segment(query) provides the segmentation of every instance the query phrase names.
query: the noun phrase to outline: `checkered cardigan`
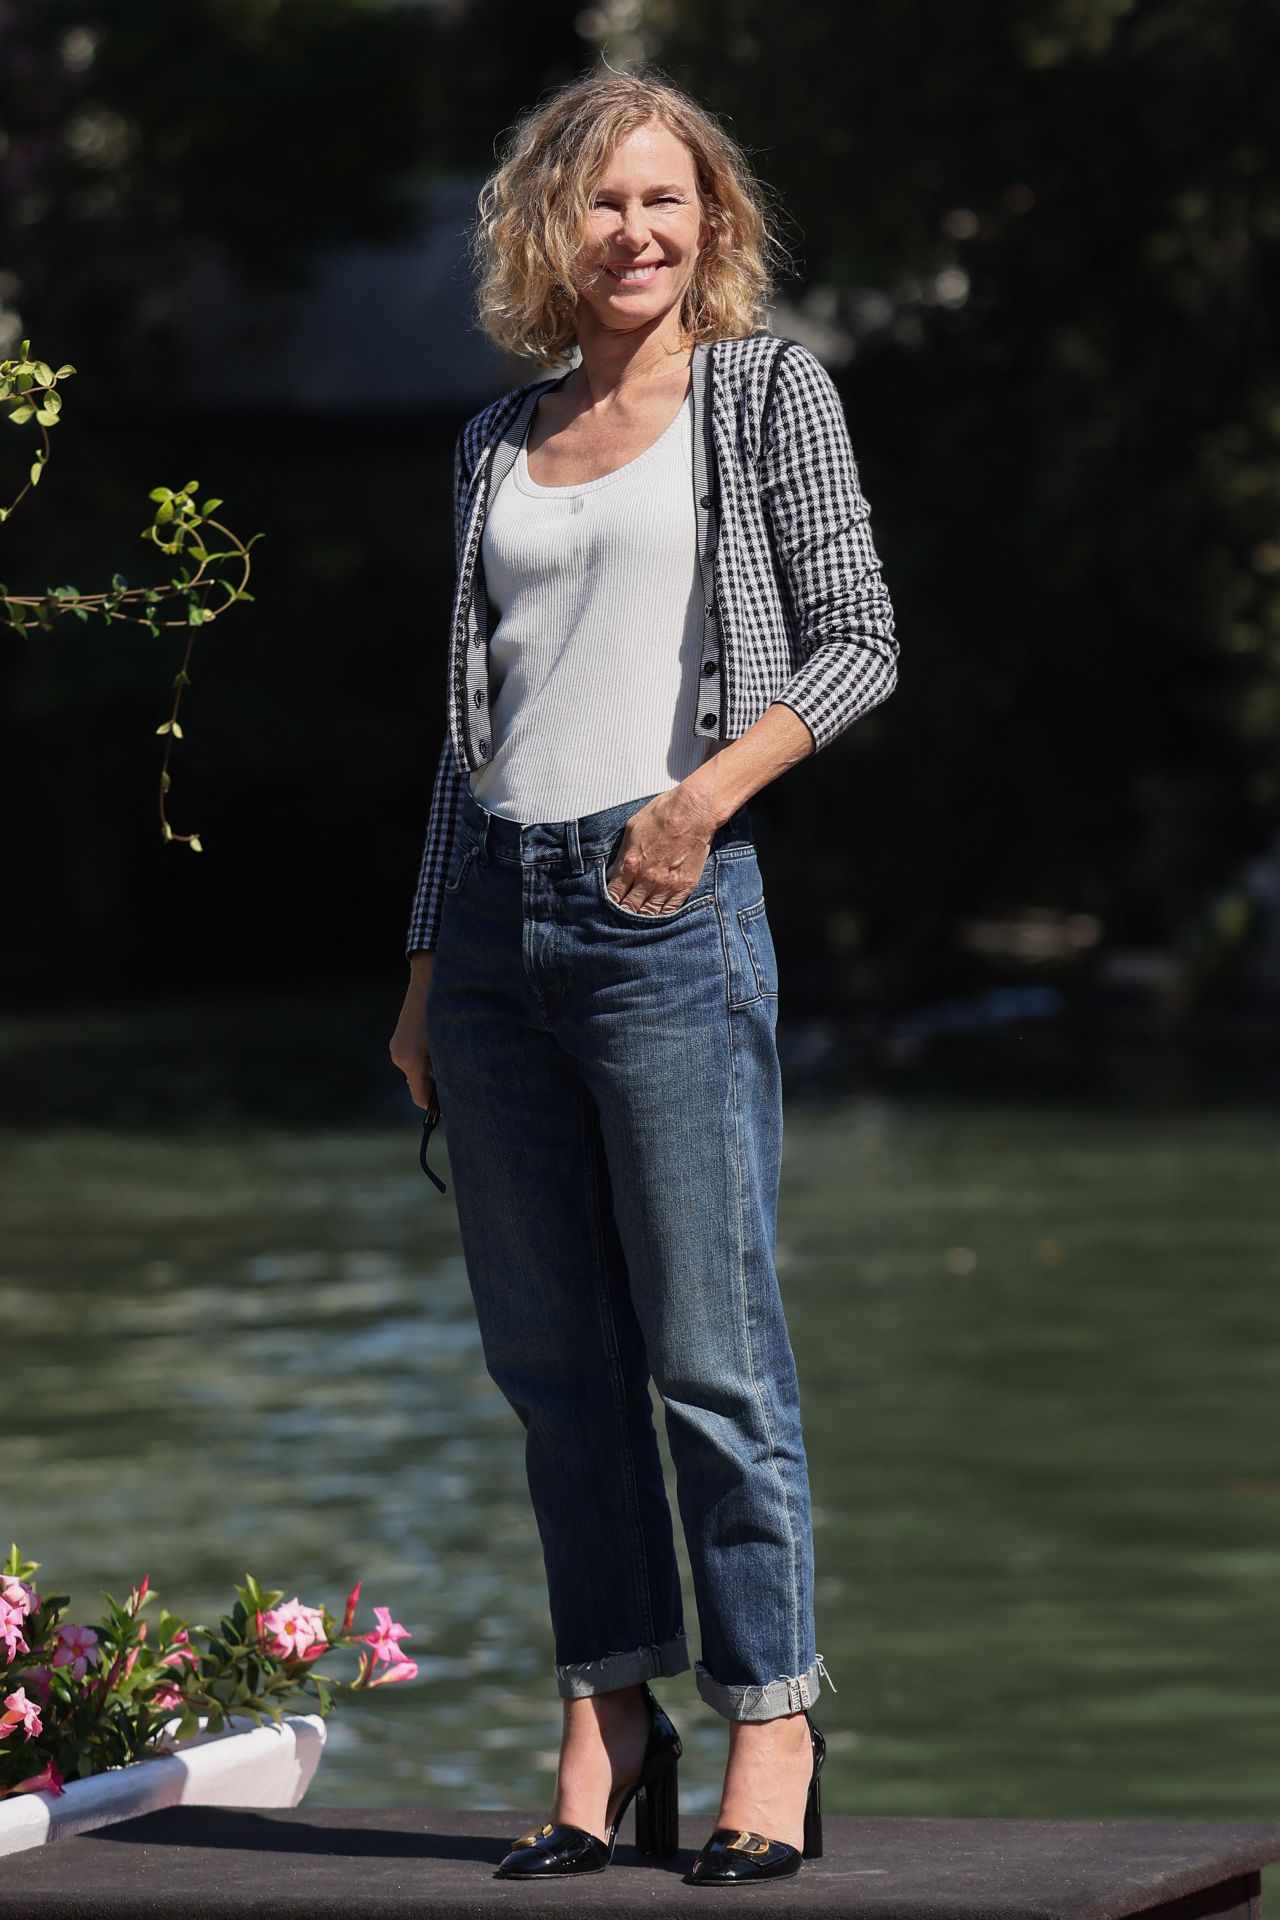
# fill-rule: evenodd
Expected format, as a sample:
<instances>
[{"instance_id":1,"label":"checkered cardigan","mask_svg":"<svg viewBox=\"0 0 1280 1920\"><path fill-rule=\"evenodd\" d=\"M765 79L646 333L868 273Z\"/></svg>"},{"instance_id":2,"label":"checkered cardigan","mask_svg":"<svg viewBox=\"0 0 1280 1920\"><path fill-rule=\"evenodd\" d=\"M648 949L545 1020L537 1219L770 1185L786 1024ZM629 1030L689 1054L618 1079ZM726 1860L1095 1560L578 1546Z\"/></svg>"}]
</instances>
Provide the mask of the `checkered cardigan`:
<instances>
[{"instance_id":1,"label":"checkered cardigan","mask_svg":"<svg viewBox=\"0 0 1280 1920\"><path fill-rule=\"evenodd\" d=\"M776 700L788 705L806 722L818 750L893 691L898 651L890 599L883 579L842 407L832 379L811 351L795 340L760 333L749 338L700 343L693 352L694 491L704 592L702 672L713 691L700 704L695 733L735 740ZM489 753L487 638L492 627L485 599L480 547L488 501L511 462L537 400L555 381L541 380L510 390L467 421L456 442L454 468L456 575L448 680L448 723L435 774L425 843L405 951L434 948L462 788Z\"/></svg>"}]
</instances>

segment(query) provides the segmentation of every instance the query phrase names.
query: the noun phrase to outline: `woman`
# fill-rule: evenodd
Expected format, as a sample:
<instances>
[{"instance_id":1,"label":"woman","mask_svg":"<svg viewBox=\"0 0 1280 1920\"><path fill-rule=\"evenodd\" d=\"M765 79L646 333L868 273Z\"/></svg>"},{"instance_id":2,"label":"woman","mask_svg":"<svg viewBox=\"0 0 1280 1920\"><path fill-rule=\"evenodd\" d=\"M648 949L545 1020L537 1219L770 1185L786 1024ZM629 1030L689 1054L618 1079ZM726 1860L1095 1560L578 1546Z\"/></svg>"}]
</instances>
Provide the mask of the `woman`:
<instances>
[{"instance_id":1,"label":"woman","mask_svg":"<svg viewBox=\"0 0 1280 1920\"><path fill-rule=\"evenodd\" d=\"M524 118L480 199L481 322L494 340L554 371L497 399L462 428L454 464L457 559L447 718L407 946L411 977L391 1051L420 1107L437 1097L446 1120L461 1239L488 1369L524 1425L529 1488L544 1552L564 1726L551 1818L511 1846L498 1872L524 1878L603 1869L632 1797L642 1851L674 1850L676 1732L646 1683L689 1668L671 1520L648 1392L651 1377L662 1399L701 1632L696 1688L729 1723L728 1761L716 1827L690 1870L698 1884L792 1873L822 1849L817 1780L825 1743L808 1715L825 1668L814 1644L811 1511L796 1376L773 1260L781 1145L776 963L746 800L892 692L898 646L838 395L811 352L761 330L772 243L759 189L741 152L700 105L656 75L607 73L573 81Z\"/></svg>"}]
</instances>

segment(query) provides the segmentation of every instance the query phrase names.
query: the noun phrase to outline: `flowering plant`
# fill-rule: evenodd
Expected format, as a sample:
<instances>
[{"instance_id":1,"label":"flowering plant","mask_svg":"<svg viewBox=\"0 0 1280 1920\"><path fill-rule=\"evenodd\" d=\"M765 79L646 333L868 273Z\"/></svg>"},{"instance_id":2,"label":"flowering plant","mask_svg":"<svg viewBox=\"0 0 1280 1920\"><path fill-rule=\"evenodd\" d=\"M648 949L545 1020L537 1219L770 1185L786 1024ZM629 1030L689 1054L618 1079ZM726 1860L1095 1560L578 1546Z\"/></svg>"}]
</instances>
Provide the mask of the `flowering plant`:
<instances>
[{"instance_id":1,"label":"flowering plant","mask_svg":"<svg viewBox=\"0 0 1280 1920\"><path fill-rule=\"evenodd\" d=\"M0 1575L0 1798L35 1789L60 1793L68 1781L173 1751L180 1741L199 1730L202 1715L209 1731L219 1732L230 1714L281 1721L284 1706L311 1688L323 1716L331 1710L334 1689L349 1684L351 1691L412 1679L419 1672L416 1662L402 1657L398 1643L410 1635L385 1606L375 1607L376 1628L362 1635L352 1630L361 1581L351 1589L340 1623L324 1606L311 1607L278 1591L263 1591L252 1574L237 1588L237 1605L214 1629L186 1622L162 1608L152 1644L142 1609L154 1599L147 1574L122 1606L107 1593L108 1612L97 1627L62 1621L70 1596L39 1594L31 1580L40 1563L21 1560L16 1543ZM342 1644L361 1646L358 1671L349 1683L317 1672L314 1662Z\"/></svg>"}]
</instances>

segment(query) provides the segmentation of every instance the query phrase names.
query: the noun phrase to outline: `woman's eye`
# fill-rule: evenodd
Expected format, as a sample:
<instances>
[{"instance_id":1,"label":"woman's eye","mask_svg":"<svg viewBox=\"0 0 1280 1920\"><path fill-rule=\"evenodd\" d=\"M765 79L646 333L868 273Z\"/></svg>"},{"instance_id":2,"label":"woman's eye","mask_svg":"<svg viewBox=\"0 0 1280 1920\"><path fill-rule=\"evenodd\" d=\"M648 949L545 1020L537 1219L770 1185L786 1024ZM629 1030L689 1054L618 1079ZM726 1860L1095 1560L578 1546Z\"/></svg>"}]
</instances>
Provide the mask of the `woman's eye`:
<instances>
[{"instance_id":1,"label":"woman's eye","mask_svg":"<svg viewBox=\"0 0 1280 1920\"><path fill-rule=\"evenodd\" d=\"M616 210L618 203L611 200L595 199L589 203L590 210ZM657 204L671 204L680 205L684 202L680 197L672 195L657 196Z\"/></svg>"}]
</instances>

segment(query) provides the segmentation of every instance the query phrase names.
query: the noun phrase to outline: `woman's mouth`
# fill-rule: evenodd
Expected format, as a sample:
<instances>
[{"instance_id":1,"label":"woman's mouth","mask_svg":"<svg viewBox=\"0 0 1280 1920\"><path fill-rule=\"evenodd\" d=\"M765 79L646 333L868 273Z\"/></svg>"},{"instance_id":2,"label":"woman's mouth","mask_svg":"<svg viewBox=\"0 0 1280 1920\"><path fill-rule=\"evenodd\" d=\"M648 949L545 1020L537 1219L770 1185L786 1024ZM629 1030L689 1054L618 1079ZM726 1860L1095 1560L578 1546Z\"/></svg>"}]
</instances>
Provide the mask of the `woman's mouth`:
<instances>
[{"instance_id":1,"label":"woman's mouth","mask_svg":"<svg viewBox=\"0 0 1280 1920\"><path fill-rule=\"evenodd\" d=\"M665 263L661 261L640 264L632 263L608 264L605 270L621 286L641 286L649 283Z\"/></svg>"}]
</instances>

